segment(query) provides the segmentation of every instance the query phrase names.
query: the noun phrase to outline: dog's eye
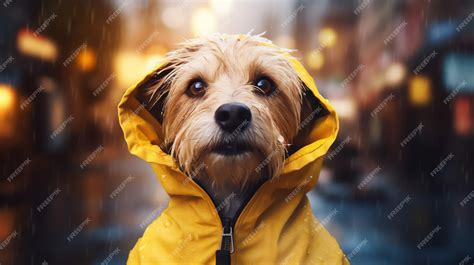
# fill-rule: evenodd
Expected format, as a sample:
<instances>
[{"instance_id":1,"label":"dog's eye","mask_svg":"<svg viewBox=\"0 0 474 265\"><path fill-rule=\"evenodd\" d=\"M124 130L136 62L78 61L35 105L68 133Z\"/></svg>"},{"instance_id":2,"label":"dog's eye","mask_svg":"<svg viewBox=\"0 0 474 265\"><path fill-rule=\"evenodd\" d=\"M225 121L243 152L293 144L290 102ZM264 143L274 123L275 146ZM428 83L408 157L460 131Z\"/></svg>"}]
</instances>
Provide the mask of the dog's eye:
<instances>
[{"instance_id":1,"label":"dog's eye","mask_svg":"<svg viewBox=\"0 0 474 265\"><path fill-rule=\"evenodd\" d=\"M275 90L275 86L273 82L267 78L264 77L259 79L255 82L255 86L258 88L258 92L259 92L267 96L270 96Z\"/></svg>"},{"instance_id":2,"label":"dog's eye","mask_svg":"<svg viewBox=\"0 0 474 265\"><path fill-rule=\"evenodd\" d=\"M205 93L207 87L206 86L205 82L201 80L194 80L196 81L192 81L187 90L187 94L190 96L194 97L201 96Z\"/></svg>"}]
</instances>

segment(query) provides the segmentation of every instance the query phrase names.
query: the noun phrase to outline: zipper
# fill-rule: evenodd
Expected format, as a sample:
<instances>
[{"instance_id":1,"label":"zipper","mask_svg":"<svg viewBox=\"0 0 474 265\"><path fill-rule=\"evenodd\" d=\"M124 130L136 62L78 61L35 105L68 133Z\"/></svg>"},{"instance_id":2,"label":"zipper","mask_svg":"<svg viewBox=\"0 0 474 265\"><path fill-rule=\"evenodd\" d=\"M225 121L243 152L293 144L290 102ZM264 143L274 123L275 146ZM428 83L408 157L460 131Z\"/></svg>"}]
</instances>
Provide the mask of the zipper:
<instances>
[{"instance_id":1,"label":"zipper","mask_svg":"<svg viewBox=\"0 0 474 265\"><path fill-rule=\"evenodd\" d=\"M234 247L233 230L233 224L229 218L225 218L224 222L220 247L220 249L216 250L216 265L230 265L231 263L231 257L230 255L234 253L235 249Z\"/></svg>"},{"instance_id":2,"label":"zipper","mask_svg":"<svg viewBox=\"0 0 474 265\"><path fill-rule=\"evenodd\" d=\"M258 184L255 187L250 193L250 194L239 207L232 219L230 218L223 218L218 214L220 220L222 224L222 234L220 248L216 252L216 265L231 265L231 254L235 253L234 237L233 233L234 231L234 227L238 219L238 218L249 202L254 196L259 188L266 182L266 178ZM217 207L217 204L204 187L197 179L193 178L192 181L199 187L204 191L211 201L215 208Z\"/></svg>"}]
</instances>

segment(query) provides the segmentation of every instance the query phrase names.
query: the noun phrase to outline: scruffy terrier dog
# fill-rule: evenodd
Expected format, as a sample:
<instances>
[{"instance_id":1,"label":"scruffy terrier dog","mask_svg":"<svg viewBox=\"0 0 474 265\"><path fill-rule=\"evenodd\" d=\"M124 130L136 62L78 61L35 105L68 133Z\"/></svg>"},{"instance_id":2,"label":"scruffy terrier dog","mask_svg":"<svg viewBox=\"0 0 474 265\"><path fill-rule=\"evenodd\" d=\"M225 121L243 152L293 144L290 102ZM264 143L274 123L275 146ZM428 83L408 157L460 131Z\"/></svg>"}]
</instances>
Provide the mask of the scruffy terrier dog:
<instances>
[{"instance_id":1,"label":"scruffy terrier dog","mask_svg":"<svg viewBox=\"0 0 474 265\"><path fill-rule=\"evenodd\" d=\"M230 216L234 214L239 205L253 188L264 180L278 177L282 169L285 159L291 150L296 148L295 136L299 133L302 108L307 107L302 113L310 113L309 104L304 104L302 95L304 86L288 60L281 56L282 49L270 46L262 46L261 43L270 41L259 36L250 36L245 39L234 38L223 41L222 36L214 36L190 40L168 54L166 59L169 63L156 74L158 82L149 81L149 85L142 85L140 97L142 101L162 122L165 141L162 146L174 157L187 175L196 178L217 201L221 201L231 193L236 192L232 202L226 206L225 213ZM263 163L264 167L260 170L255 170Z\"/></svg>"},{"instance_id":2,"label":"scruffy terrier dog","mask_svg":"<svg viewBox=\"0 0 474 265\"><path fill-rule=\"evenodd\" d=\"M119 119L130 151L150 164L170 198L169 206L149 226L130 253L127 265L172 264L348 264L347 260L334 239L313 215L306 193L316 184L324 155L336 138L338 127L337 115L330 103L319 94L312 78L298 61L285 49L279 48L261 36L241 35L215 35L187 41L166 56L161 64L139 83L126 91L119 106Z\"/></svg>"}]
</instances>

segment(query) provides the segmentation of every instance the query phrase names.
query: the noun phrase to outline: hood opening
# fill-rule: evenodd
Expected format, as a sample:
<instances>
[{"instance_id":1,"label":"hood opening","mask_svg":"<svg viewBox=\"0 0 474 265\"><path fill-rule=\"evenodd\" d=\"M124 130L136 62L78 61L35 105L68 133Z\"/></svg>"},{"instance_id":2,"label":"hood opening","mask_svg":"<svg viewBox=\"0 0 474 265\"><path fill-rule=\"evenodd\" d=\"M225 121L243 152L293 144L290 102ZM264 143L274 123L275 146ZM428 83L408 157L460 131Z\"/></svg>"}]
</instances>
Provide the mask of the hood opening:
<instances>
[{"instance_id":1,"label":"hood opening","mask_svg":"<svg viewBox=\"0 0 474 265\"><path fill-rule=\"evenodd\" d=\"M329 112L324 106L321 102L310 90L302 81L303 87L304 85L303 92L301 113L300 115L299 130L298 134L294 137L292 145L288 149L287 153L287 157L291 156L291 155L311 142L309 135L314 127L317 126L317 122L322 118L329 114Z\"/></svg>"},{"instance_id":2,"label":"hood opening","mask_svg":"<svg viewBox=\"0 0 474 265\"><path fill-rule=\"evenodd\" d=\"M162 131L163 111L171 79L165 78L172 70L172 65L164 61L159 64L156 70L149 74L144 79L128 89L119 105L119 118L130 152L149 162L165 165L179 170L179 166L169 154L170 145L165 145ZM287 52L282 52L282 56L288 59L301 80L303 85L303 98L300 124L301 130L293 140L293 144L289 149L283 172L286 173L300 169L320 158L325 154L337 136L338 126L338 119L335 111L327 99L320 95L312 78L299 61ZM159 85L161 94L153 96L157 103L150 100L150 89Z\"/></svg>"}]
</instances>

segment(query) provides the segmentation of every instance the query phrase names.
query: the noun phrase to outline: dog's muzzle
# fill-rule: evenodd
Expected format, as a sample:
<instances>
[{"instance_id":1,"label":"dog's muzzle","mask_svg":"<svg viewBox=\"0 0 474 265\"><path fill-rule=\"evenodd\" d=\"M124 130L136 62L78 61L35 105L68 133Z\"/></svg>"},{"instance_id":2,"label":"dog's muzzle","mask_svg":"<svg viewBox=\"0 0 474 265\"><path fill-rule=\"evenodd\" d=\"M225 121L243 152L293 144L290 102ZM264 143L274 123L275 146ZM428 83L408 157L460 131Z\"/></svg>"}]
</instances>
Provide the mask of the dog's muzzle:
<instances>
[{"instance_id":1,"label":"dog's muzzle","mask_svg":"<svg viewBox=\"0 0 474 265\"><path fill-rule=\"evenodd\" d=\"M214 152L225 155L235 155L251 151L253 146L242 137L241 133L246 130L251 122L252 117L250 109L244 104L236 102L222 104L215 112L215 121L224 133L222 139L216 143L213 149Z\"/></svg>"}]
</instances>

